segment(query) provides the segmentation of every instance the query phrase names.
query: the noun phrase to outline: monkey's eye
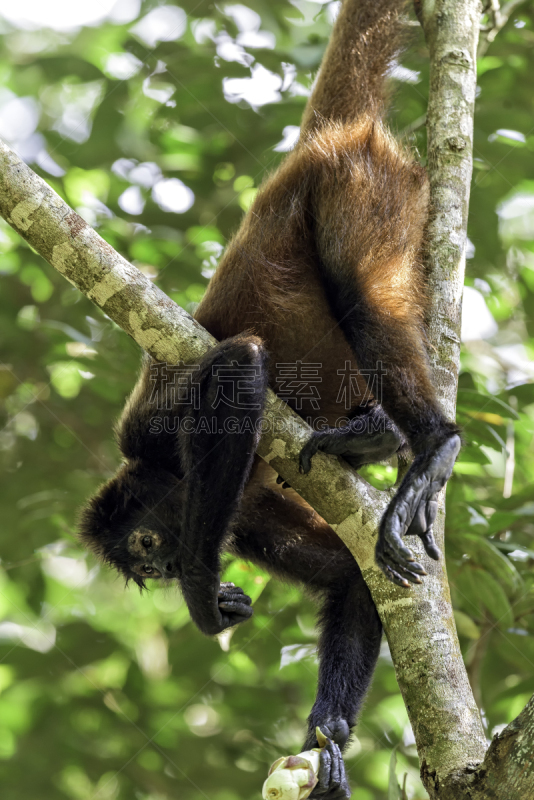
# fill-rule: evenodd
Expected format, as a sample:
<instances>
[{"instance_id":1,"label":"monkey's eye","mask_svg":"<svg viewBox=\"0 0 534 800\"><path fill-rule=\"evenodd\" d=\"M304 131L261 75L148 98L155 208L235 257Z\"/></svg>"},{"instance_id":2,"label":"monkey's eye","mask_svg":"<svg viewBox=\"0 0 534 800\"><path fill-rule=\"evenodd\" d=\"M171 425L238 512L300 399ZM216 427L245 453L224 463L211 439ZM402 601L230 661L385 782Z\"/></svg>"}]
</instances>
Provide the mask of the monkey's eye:
<instances>
[{"instance_id":1,"label":"monkey's eye","mask_svg":"<svg viewBox=\"0 0 534 800\"><path fill-rule=\"evenodd\" d=\"M148 565L144 565L143 567L143 571L148 575L152 574L154 572L154 568L152 566Z\"/></svg>"},{"instance_id":2,"label":"monkey's eye","mask_svg":"<svg viewBox=\"0 0 534 800\"><path fill-rule=\"evenodd\" d=\"M149 549L152 545L152 537L151 537L147 535L142 538L142 544L145 548Z\"/></svg>"}]
</instances>

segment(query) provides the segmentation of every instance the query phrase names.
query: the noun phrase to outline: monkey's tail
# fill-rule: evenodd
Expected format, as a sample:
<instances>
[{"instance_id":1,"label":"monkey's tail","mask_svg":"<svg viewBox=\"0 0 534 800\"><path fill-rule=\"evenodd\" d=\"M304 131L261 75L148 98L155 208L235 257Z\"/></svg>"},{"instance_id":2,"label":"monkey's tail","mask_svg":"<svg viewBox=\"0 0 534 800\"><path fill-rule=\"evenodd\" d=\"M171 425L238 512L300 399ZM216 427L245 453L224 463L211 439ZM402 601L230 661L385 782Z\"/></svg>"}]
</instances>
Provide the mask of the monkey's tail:
<instances>
[{"instance_id":1,"label":"monkey's tail","mask_svg":"<svg viewBox=\"0 0 534 800\"><path fill-rule=\"evenodd\" d=\"M406 10L407 0L343 0L343 5L334 25L330 41L324 56L317 81L304 113L301 131L308 132L321 125L323 121L351 122L365 114L375 117L382 116L385 103L384 83L387 72L401 48L403 27L400 16Z\"/></svg>"}]
</instances>

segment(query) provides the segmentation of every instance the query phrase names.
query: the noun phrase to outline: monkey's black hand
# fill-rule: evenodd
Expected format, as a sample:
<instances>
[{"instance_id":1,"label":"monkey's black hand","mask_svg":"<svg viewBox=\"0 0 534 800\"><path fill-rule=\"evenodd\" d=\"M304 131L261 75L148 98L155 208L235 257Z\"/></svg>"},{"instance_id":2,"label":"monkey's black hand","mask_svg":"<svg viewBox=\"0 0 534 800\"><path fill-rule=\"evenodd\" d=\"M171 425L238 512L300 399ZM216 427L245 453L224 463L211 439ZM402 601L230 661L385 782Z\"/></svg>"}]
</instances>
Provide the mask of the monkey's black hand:
<instances>
[{"instance_id":1,"label":"monkey's black hand","mask_svg":"<svg viewBox=\"0 0 534 800\"><path fill-rule=\"evenodd\" d=\"M227 582L220 584L218 595L218 608L221 619L221 631L245 621L253 615L253 611L250 597L245 594L241 588L237 587L232 583Z\"/></svg>"},{"instance_id":2,"label":"monkey's black hand","mask_svg":"<svg viewBox=\"0 0 534 800\"><path fill-rule=\"evenodd\" d=\"M424 568L415 561L411 551L402 540L403 535L416 535L421 538L427 555L437 561L441 555L433 536L432 527L437 511L437 495L450 477L461 443L459 435L454 435L449 438L431 455L421 455L416 458L384 515L380 527L375 556L377 563L389 580L407 589L411 583L421 583L420 576L426 574Z\"/></svg>"},{"instance_id":3,"label":"monkey's black hand","mask_svg":"<svg viewBox=\"0 0 534 800\"><path fill-rule=\"evenodd\" d=\"M351 797L351 791L346 776L344 763L341 752L340 747L328 738L326 745L322 750L320 754L320 761L318 777L318 782L310 796L311 799L330 800L346 800Z\"/></svg>"},{"instance_id":4,"label":"monkey's black hand","mask_svg":"<svg viewBox=\"0 0 534 800\"><path fill-rule=\"evenodd\" d=\"M387 459L397 452L403 443L402 435L392 422L385 415L381 407L376 407L366 414L351 420L348 425L338 428L327 428L313 433L300 452L300 472L305 475L310 471L313 457L318 451L344 457L354 469L358 469L365 465Z\"/></svg>"},{"instance_id":5,"label":"monkey's black hand","mask_svg":"<svg viewBox=\"0 0 534 800\"><path fill-rule=\"evenodd\" d=\"M192 618L201 632L208 636L213 636L252 617L251 599L232 583L220 583L219 576L194 576L194 581L182 580L182 590Z\"/></svg>"},{"instance_id":6,"label":"monkey's black hand","mask_svg":"<svg viewBox=\"0 0 534 800\"><path fill-rule=\"evenodd\" d=\"M304 745L304 750L311 749L318 747L316 735L316 727L318 727L325 737L330 739L342 749L344 748L350 736L350 727L347 721L341 716L330 716L324 717L320 714L315 715L313 711L308 721L309 727L308 735Z\"/></svg>"}]
</instances>

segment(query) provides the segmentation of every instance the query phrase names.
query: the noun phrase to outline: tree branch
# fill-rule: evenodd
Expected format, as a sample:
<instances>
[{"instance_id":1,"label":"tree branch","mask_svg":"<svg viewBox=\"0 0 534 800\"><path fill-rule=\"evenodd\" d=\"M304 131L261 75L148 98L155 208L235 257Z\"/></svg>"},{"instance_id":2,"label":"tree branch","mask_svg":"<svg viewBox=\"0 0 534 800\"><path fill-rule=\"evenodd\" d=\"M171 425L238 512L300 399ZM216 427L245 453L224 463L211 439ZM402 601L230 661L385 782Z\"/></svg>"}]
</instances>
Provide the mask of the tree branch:
<instances>
[{"instance_id":1,"label":"tree branch","mask_svg":"<svg viewBox=\"0 0 534 800\"><path fill-rule=\"evenodd\" d=\"M468 210L472 168L473 124L476 83L476 59L481 9L480 0L422 0L420 16L430 53L430 88L427 114L428 162L433 215L429 227L429 248L430 288L432 295L429 330L430 352L435 382L442 406L454 418L460 357L461 302L464 281ZM517 800L530 794L533 777L532 754L534 746L534 712L530 703L514 723L493 741L483 763L476 768L486 749L485 737L463 664L456 671L453 666L461 658L455 633L450 636L451 654L443 681L454 681L443 694L435 687L434 695L443 705L444 714L427 726L423 716L415 710L413 723L421 764L422 778L430 797L442 800L474 799ZM450 707L450 718L447 725L445 705L457 694L463 701L458 708ZM435 526L436 537L443 543L444 517L442 513ZM461 737L457 737L456 718L467 713L470 721L463 720ZM414 692L406 691L405 697L409 709L408 695L416 705L420 702ZM448 591L444 573L442 592ZM464 735L469 727L472 734ZM432 747L425 747L428 739Z\"/></svg>"},{"instance_id":2,"label":"tree branch","mask_svg":"<svg viewBox=\"0 0 534 800\"><path fill-rule=\"evenodd\" d=\"M478 46L478 58L483 57L498 34L507 23L510 17L520 6L524 4L525 0L509 0L502 8L498 0L486 0L485 6L485 10L490 20L489 25L482 29L482 34Z\"/></svg>"}]
</instances>

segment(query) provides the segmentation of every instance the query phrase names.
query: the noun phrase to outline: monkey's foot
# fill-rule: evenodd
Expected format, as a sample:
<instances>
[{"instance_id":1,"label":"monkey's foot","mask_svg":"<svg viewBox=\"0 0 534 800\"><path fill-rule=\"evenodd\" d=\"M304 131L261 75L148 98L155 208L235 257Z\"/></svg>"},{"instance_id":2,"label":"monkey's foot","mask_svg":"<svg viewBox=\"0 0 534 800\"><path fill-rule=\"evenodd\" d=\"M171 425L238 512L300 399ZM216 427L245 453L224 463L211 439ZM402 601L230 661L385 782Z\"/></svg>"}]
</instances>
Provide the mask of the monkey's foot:
<instances>
[{"instance_id":1,"label":"monkey's foot","mask_svg":"<svg viewBox=\"0 0 534 800\"><path fill-rule=\"evenodd\" d=\"M402 540L403 535L416 535L420 537L427 555L434 560L439 560L441 554L434 539L432 527L437 511L437 496L451 475L454 464L461 445L460 437L455 434L449 438L431 455L421 455L416 458L395 496L388 507L381 522L375 555L377 563L389 580L407 589L411 583L422 583L419 576L426 575L425 569L415 560L411 551Z\"/></svg>"},{"instance_id":2,"label":"monkey's foot","mask_svg":"<svg viewBox=\"0 0 534 800\"><path fill-rule=\"evenodd\" d=\"M351 796L351 791L347 779L345 771L345 767L340 748L331 739L327 739L326 745L322 750L320 754L320 761L318 777L318 782L310 796L311 800L317 798L321 800L348 800Z\"/></svg>"},{"instance_id":3,"label":"monkey's foot","mask_svg":"<svg viewBox=\"0 0 534 800\"><path fill-rule=\"evenodd\" d=\"M350 424L342 428L330 428L314 433L300 452L300 472L305 475L311 470L311 458L319 451L330 454L344 457L353 468L357 469L367 464L374 463L387 459L395 453L403 443L402 435L391 422L385 418L377 420L374 416L372 426L368 416L362 416L351 420Z\"/></svg>"},{"instance_id":4,"label":"monkey's foot","mask_svg":"<svg viewBox=\"0 0 534 800\"><path fill-rule=\"evenodd\" d=\"M245 594L242 589L229 582L220 583L218 594L218 608L222 618L222 630L228 627L236 625L249 619L253 614L253 610L251 606L251 598Z\"/></svg>"}]
</instances>

